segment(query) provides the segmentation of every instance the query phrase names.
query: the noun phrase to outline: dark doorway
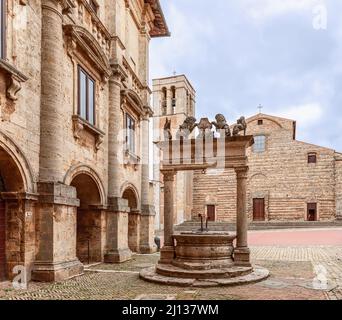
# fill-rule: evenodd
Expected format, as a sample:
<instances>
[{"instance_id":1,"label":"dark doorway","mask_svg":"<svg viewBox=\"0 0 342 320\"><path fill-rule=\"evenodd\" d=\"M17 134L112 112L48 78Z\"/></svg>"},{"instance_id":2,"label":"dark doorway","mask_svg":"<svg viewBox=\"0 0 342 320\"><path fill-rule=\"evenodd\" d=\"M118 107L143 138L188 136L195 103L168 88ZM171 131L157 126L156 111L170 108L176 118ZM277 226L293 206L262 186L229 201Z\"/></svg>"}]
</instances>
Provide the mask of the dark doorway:
<instances>
[{"instance_id":1,"label":"dark doorway","mask_svg":"<svg viewBox=\"0 0 342 320\"><path fill-rule=\"evenodd\" d=\"M317 213L317 203L308 203L307 206L307 221L316 221L318 220Z\"/></svg>"},{"instance_id":2,"label":"dark doorway","mask_svg":"<svg viewBox=\"0 0 342 320\"><path fill-rule=\"evenodd\" d=\"M260 198L257 199L253 199L253 221L265 221L265 200Z\"/></svg>"},{"instance_id":3,"label":"dark doorway","mask_svg":"<svg viewBox=\"0 0 342 320\"><path fill-rule=\"evenodd\" d=\"M215 205L207 205L207 215L208 221L214 222L215 220L216 222L216 209Z\"/></svg>"},{"instance_id":4,"label":"dark doorway","mask_svg":"<svg viewBox=\"0 0 342 320\"><path fill-rule=\"evenodd\" d=\"M0 281L6 280L5 279L5 266L6 268L5 249L5 204L4 202L0 200Z\"/></svg>"}]
</instances>

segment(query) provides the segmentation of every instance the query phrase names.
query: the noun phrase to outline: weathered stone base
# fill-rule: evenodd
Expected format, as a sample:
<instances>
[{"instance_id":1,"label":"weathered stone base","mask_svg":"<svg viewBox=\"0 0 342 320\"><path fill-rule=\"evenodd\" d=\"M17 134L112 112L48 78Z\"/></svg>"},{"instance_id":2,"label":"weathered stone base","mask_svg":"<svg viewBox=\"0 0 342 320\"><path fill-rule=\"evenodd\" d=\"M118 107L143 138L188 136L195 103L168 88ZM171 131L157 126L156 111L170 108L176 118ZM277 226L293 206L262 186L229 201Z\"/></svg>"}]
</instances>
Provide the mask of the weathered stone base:
<instances>
[{"instance_id":1,"label":"weathered stone base","mask_svg":"<svg viewBox=\"0 0 342 320\"><path fill-rule=\"evenodd\" d=\"M140 253L143 254L152 254L156 253L158 248L156 247L158 246L154 245L152 246L140 246Z\"/></svg>"},{"instance_id":2,"label":"weathered stone base","mask_svg":"<svg viewBox=\"0 0 342 320\"><path fill-rule=\"evenodd\" d=\"M32 274L32 280L36 281L45 282L56 282L66 280L76 276L82 275L84 268L83 264L78 260L73 261L60 263L55 263L37 262L34 264L34 268Z\"/></svg>"},{"instance_id":3,"label":"weathered stone base","mask_svg":"<svg viewBox=\"0 0 342 320\"><path fill-rule=\"evenodd\" d=\"M171 264L173 260L175 257L175 248L172 246L165 246L161 249L160 254L160 259L159 263L162 264Z\"/></svg>"},{"instance_id":4,"label":"weathered stone base","mask_svg":"<svg viewBox=\"0 0 342 320\"><path fill-rule=\"evenodd\" d=\"M248 284L258 282L268 278L269 274L268 270L262 267L257 266L253 266L253 271L247 274L234 277L222 278L210 278L206 279L186 278L182 278L167 276L162 275L156 272L156 268L154 267L142 270L140 273L140 278L146 281L160 284L167 285L186 287L207 287L228 286L232 286ZM175 268L170 265L169 267ZM211 272L214 270L210 270Z\"/></svg>"},{"instance_id":5,"label":"weathered stone base","mask_svg":"<svg viewBox=\"0 0 342 320\"><path fill-rule=\"evenodd\" d=\"M251 266L250 259L250 249L248 248L235 248L234 253L234 265L237 266L247 266L247 267Z\"/></svg>"},{"instance_id":6,"label":"weathered stone base","mask_svg":"<svg viewBox=\"0 0 342 320\"><path fill-rule=\"evenodd\" d=\"M117 249L119 250L115 250L108 253L104 256L104 262L107 263L122 263L131 260L132 256L132 252L128 249Z\"/></svg>"}]
</instances>

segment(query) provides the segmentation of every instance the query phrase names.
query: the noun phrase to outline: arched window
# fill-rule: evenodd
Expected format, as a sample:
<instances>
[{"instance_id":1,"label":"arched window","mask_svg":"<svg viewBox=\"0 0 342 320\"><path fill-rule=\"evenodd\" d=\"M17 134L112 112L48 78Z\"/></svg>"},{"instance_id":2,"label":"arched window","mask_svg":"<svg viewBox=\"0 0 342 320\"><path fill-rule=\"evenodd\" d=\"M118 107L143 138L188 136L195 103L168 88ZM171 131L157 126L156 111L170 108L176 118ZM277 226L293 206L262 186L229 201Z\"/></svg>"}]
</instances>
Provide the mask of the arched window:
<instances>
[{"instance_id":1,"label":"arched window","mask_svg":"<svg viewBox=\"0 0 342 320\"><path fill-rule=\"evenodd\" d=\"M171 88L172 98L172 113L175 114L176 114L176 89L174 86Z\"/></svg>"},{"instance_id":2,"label":"arched window","mask_svg":"<svg viewBox=\"0 0 342 320\"><path fill-rule=\"evenodd\" d=\"M161 102L162 114L164 117L167 113L167 90L164 86L162 89L162 98Z\"/></svg>"},{"instance_id":3,"label":"arched window","mask_svg":"<svg viewBox=\"0 0 342 320\"><path fill-rule=\"evenodd\" d=\"M254 139L253 151L257 153L261 153L265 151L266 149L266 136L262 135L258 136L255 136Z\"/></svg>"}]
</instances>

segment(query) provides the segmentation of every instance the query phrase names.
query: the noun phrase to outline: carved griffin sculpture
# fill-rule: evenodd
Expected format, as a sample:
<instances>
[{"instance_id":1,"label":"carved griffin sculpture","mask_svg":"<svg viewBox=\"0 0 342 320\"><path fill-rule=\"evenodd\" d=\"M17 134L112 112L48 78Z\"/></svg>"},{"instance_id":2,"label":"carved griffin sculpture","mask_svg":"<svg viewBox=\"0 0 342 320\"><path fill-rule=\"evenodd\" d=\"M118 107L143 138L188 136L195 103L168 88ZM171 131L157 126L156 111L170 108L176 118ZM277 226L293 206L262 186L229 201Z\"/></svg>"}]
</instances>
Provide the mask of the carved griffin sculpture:
<instances>
[{"instance_id":1,"label":"carved griffin sculpture","mask_svg":"<svg viewBox=\"0 0 342 320\"><path fill-rule=\"evenodd\" d=\"M244 137L246 134L247 124L245 118L246 117L241 117L241 118L237 120L237 124L234 125L233 130L233 136L238 136L241 131L245 132L244 133Z\"/></svg>"},{"instance_id":2,"label":"carved griffin sculpture","mask_svg":"<svg viewBox=\"0 0 342 320\"><path fill-rule=\"evenodd\" d=\"M220 132L224 132L225 137L230 137L231 135L231 131L229 126L223 114L217 114L215 118L217 120L212 122L212 124L216 127L216 131L222 133Z\"/></svg>"},{"instance_id":3,"label":"carved griffin sculpture","mask_svg":"<svg viewBox=\"0 0 342 320\"><path fill-rule=\"evenodd\" d=\"M197 121L196 118L190 116L185 119L183 124L179 127L179 129L177 133L177 139L182 139L180 138L187 139L192 132L197 126L196 121Z\"/></svg>"}]
</instances>

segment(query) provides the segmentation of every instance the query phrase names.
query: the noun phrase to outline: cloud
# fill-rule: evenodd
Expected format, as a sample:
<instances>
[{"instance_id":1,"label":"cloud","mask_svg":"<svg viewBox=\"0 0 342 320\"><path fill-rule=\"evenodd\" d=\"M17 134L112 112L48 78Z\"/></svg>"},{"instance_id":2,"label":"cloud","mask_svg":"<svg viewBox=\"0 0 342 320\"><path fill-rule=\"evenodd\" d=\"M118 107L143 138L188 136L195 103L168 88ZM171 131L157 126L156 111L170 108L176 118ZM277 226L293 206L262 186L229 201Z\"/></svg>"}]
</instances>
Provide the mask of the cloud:
<instances>
[{"instance_id":1,"label":"cloud","mask_svg":"<svg viewBox=\"0 0 342 320\"><path fill-rule=\"evenodd\" d=\"M241 3L247 15L256 21L260 22L268 18L273 18L280 15L287 14L293 12L301 12L306 11L311 13L313 8L319 4L323 4L321 0L257 0L259 1L251 0L242 0Z\"/></svg>"},{"instance_id":2,"label":"cloud","mask_svg":"<svg viewBox=\"0 0 342 320\"><path fill-rule=\"evenodd\" d=\"M197 119L204 116L212 117L218 113L223 113L231 121L242 115L251 116L258 112L257 106L261 103L265 107L262 112L294 119L298 122L298 139L336 149L342 151L342 140L341 136L342 126L341 114L342 94L340 88L342 81L342 45L340 40L342 35L342 23L340 15L342 11L342 1L327 0L215 0L209 5L206 0L161 0L165 15L172 34L171 38L153 39L151 43L151 78L169 76L174 72L186 74L197 91L196 104ZM328 30L320 31L313 29L313 8L322 3L326 4L328 11Z\"/></svg>"},{"instance_id":3,"label":"cloud","mask_svg":"<svg viewBox=\"0 0 342 320\"><path fill-rule=\"evenodd\" d=\"M292 106L285 106L281 109L284 111L278 111L277 114L279 116L295 120L300 124L302 128L306 127L310 127L319 123L323 114L323 108L320 104L314 103L309 104Z\"/></svg>"}]
</instances>

